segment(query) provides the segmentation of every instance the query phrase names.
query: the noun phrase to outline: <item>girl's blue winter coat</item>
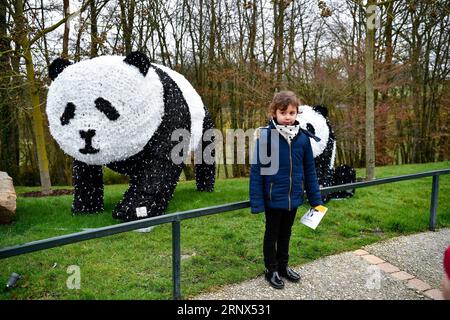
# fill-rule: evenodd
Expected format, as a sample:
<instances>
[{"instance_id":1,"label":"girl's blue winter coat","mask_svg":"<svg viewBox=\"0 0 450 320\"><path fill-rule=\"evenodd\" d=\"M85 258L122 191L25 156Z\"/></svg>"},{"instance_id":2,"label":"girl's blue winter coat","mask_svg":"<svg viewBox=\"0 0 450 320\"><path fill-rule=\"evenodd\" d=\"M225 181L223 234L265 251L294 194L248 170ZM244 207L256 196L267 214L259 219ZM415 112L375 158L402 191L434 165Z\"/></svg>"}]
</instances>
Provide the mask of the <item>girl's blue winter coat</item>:
<instances>
[{"instance_id":1,"label":"girl's blue winter coat","mask_svg":"<svg viewBox=\"0 0 450 320\"><path fill-rule=\"evenodd\" d=\"M267 208L291 210L297 208L303 204L303 200L304 190L306 190L309 202L312 207L323 204L316 174L314 159L311 147L309 136L302 130L295 136L290 145L284 137L279 134L273 122L271 120L267 128L260 128L260 133L255 145L254 164L251 165L250 180L250 197L251 213L258 213L263 212ZM262 146L261 143L267 143L266 150L270 150L272 141L278 142L278 150L274 155L270 155L274 161L273 157L278 157L278 161L279 167L276 173L269 175L261 175L261 168L270 166L270 163L266 165L261 164L259 150ZM273 140L270 138L273 134Z\"/></svg>"}]
</instances>

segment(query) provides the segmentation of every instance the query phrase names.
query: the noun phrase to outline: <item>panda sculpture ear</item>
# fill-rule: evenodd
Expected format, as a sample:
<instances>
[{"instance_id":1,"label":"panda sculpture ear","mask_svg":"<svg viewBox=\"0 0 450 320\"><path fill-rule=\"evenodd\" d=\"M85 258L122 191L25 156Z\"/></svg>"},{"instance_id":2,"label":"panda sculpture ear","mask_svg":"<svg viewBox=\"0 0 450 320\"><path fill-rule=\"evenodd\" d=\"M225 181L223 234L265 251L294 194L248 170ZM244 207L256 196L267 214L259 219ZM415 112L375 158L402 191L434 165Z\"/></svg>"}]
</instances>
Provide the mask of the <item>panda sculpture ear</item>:
<instances>
[{"instance_id":1,"label":"panda sculpture ear","mask_svg":"<svg viewBox=\"0 0 450 320\"><path fill-rule=\"evenodd\" d=\"M328 115L328 110L325 106L319 105L315 105L317 106L313 106L313 110L315 110L315 111L320 113L321 114L326 118Z\"/></svg>"},{"instance_id":2,"label":"panda sculpture ear","mask_svg":"<svg viewBox=\"0 0 450 320\"><path fill-rule=\"evenodd\" d=\"M134 51L129 54L124 60L125 63L132 65L138 68L141 73L142 73L145 77L150 67L150 61L148 57L144 54L138 51Z\"/></svg>"},{"instance_id":3,"label":"panda sculpture ear","mask_svg":"<svg viewBox=\"0 0 450 320\"><path fill-rule=\"evenodd\" d=\"M59 74L68 66L72 64L70 61L62 58L57 58L50 64L48 68L49 70L49 76L52 81L56 79Z\"/></svg>"}]
</instances>

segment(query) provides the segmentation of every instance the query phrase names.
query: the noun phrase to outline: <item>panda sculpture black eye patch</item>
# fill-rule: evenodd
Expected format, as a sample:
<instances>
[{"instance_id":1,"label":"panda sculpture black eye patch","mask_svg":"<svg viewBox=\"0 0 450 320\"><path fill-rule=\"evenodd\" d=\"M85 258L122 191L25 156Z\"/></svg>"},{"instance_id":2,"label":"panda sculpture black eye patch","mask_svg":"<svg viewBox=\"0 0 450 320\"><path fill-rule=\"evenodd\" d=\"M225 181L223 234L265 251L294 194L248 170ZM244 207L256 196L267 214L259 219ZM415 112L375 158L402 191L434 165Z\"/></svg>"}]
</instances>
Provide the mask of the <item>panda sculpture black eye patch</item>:
<instances>
[{"instance_id":1,"label":"panda sculpture black eye patch","mask_svg":"<svg viewBox=\"0 0 450 320\"><path fill-rule=\"evenodd\" d=\"M113 121L117 120L120 116L116 109L112 106L110 102L100 97L95 100L95 105L97 109L106 115L109 120Z\"/></svg>"},{"instance_id":2,"label":"panda sculpture black eye patch","mask_svg":"<svg viewBox=\"0 0 450 320\"><path fill-rule=\"evenodd\" d=\"M66 107L61 117L60 116L61 125L64 125L62 126L69 124L70 120L74 118L75 114L75 106L73 103L69 102L70 103L67 103Z\"/></svg>"}]
</instances>

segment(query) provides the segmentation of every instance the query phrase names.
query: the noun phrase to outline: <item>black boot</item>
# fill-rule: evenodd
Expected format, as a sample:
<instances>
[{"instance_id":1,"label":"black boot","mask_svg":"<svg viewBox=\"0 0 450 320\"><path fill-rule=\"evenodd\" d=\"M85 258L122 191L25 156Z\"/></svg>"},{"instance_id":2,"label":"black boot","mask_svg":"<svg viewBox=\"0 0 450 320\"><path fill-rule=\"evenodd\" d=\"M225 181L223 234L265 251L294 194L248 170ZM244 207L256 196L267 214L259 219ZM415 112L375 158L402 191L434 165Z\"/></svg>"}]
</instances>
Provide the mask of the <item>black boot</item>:
<instances>
[{"instance_id":1,"label":"black boot","mask_svg":"<svg viewBox=\"0 0 450 320\"><path fill-rule=\"evenodd\" d=\"M266 270L265 274L265 278L269 283L271 286L277 289L283 289L284 287L284 283L282 279L280 277L277 271L271 272L267 270Z\"/></svg>"},{"instance_id":2,"label":"black boot","mask_svg":"<svg viewBox=\"0 0 450 320\"><path fill-rule=\"evenodd\" d=\"M285 278L292 282L297 282L300 280L301 276L296 272L292 269L290 267L286 266L287 267L280 267L279 270L279 275L280 275Z\"/></svg>"}]
</instances>

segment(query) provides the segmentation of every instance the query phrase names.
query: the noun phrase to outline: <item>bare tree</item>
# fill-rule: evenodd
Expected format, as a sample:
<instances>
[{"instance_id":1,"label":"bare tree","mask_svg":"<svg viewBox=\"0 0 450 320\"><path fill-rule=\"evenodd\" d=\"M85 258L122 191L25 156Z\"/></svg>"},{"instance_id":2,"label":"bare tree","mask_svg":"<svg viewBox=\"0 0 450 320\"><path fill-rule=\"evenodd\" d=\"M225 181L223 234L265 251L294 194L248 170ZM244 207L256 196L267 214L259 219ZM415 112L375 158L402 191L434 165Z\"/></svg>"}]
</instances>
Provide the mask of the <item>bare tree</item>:
<instances>
[{"instance_id":1,"label":"bare tree","mask_svg":"<svg viewBox=\"0 0 450 320\"><path fill-rule=\"evenodd\" d=\"M41 184L42 189L42 193L46 194L51 193L51 184L49 172L49 165L46 147L43 123L43 117L41 112L40 89L36 81L35 70L33 63L32 50L33 44L46 34L53 31L68 20L73 14L62 19L58 22L50 27L38 30L34 35L30 34L28 22L24 12L24 4L23 0L18 0L14 2L14 21L16 26L17 42L21 45L22 56L25 60L26 72L28 83L30 99L33 109L32 113L34 132ZM88 0L79 11L82 11L86 8L90 1Z\"/></svg>"},{"instance_id":2,"label":"bare tree","mask_svg":"<svg viewBox=\"0 0 450 320\"><path fill-rule=\"evenodd\" d=\"M123 39L125 50L125 56L132 52L132 42L133 24L135 12L136 4L136 0L119 0L120 8L120 14L123 33Z\"/></svg>"},{"instance_id":3,"label":"bare tree","mask_svg":"<svg viewBox=\"0 0 450 320\"><path fill-rule=\"evenodd\" d=\"M7 9L5 1L0 3L0 171L5 171L16 181L19 174L19 131L17 118L18 116L17 108L9 97L17 89L13 89L13 75L11 61L13 51L11 47L9 38L7 32Z\"/></svg>"},{"instance_id":4,"label":"bare tree","mask_svg":"<svg viewBox=\"0 0 450 320\"><path fill-rule=\"evenodd\" d=\"M366 168L366 180L373 180L375 176L375 152L374 129L374 47L376 27L375 20L376 10L376 0L368 0L366 8L366 38L365 55L366 77L365 83L366 89Z\"/></svg>"},{"instance_id":5,"label":"bare tree","mask_svg":"<svg viewBox=\"0 0 450 320\"><path fill-rule=\"evenodd\" d=\"M70 24L68 20L67 19L64 25L64 30L63 41L62 52L61 56L66 59L68 58L69 38L70 28ZM69 0L64 0L63 3L64 16L65 18L69 16L70 14L70 5Z\"/></svg>"}]
</instances>

